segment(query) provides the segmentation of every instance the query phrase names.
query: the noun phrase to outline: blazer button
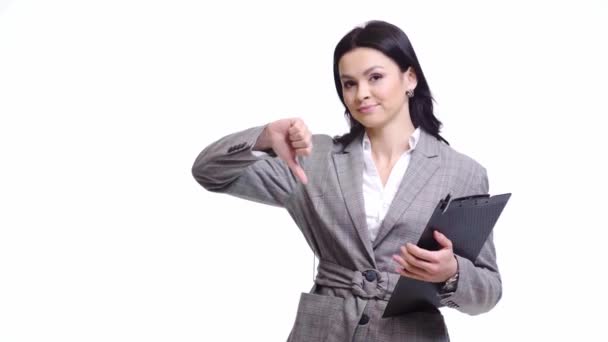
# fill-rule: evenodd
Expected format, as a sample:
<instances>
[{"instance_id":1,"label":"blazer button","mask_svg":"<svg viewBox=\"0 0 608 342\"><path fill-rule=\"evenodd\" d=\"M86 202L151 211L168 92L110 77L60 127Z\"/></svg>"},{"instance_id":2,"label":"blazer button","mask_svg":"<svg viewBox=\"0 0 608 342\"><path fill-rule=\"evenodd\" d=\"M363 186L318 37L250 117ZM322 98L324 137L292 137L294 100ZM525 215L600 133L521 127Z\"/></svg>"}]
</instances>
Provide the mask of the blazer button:
<instances>
[{"instance_id":1,"label":"blazer button","mask_svg":"<svg viewBox=\"0 0 608 342\"><path fill-rule=\"evenodd\" d=\"M365 314L363 314L360 319L359 324L360 325L364 325L368 323L369 321L369 316Z\"/></svg>"},{"instance_id":2,"label":"blazer button","mask_svg":"<svg viewBox=\"0 0 608 342\"><path fill-rule=\"evenodd\" d=\"M364 275L366 279L367 280L371 282L376 280L376 273L374 271L370 270L363 272Z\"/></svg>"}]
</instances>

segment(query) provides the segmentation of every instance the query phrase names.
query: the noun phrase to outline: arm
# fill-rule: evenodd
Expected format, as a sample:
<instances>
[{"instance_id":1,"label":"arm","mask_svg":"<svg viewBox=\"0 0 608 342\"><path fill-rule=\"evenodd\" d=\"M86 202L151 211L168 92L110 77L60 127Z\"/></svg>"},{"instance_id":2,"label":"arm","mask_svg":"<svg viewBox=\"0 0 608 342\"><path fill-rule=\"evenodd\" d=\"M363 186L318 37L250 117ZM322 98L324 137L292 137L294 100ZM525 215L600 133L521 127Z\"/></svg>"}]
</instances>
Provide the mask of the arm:
<instances>
[{"instance_id":1,"label":"arm","mask_svg":"<svg viewBox=\"0 0 608 342\"><path fill-rule=\"evenodd\" d=\"M312 152L312 136L305 123L300 118L289 118L275 121L262 127L255 127L229 135L211 144L200 153L193 166L192 171L194 178L205 188L210 191L225 193L250 200L267 204L284 207L287 200L297 186L296 176L302 183L307 183L307 178L298 156L310 156ZM272 154L260 153L254 151L266 151Z\"/></svg>"},{"instance_id":2,"label":"arm","mask_svg":"<svg viewBox=\"0 0 608 342\"><path fill-rule=\"evenodd\" d=\"M262 134L267 126L259 126L228 135L209 145L197 157L192 168L192 173L196 181L207 190L214 192L225 193L238 197L254 201L277 206L283 205L296 186L296 180L287 166L281 159L268 155L253 154L254 146L264 151L269 147L262 141L256 146L258 139L263 140Z\"/></svg>"},{"instance_id":3,"label":"arm","mask_svg":"<svg viewBox=\"0 0 608 342\"><path fill-rule=\"evenodd\" d=\"M496 254L493 239L493 234L490 234L479 255L474 262L462 257L455 255L457 260L459 273L456 291L449 295L441 299L441 303L449 307L453 307L462 312L472 315L480 314L489 311L497 304L501 297L502 293L502 284L496 261ZM489 190L488 180L486 171L482 166L477 171L473 173L472 185L470 191L471 194L487 194Z\"/></svg>"}]
</instances>

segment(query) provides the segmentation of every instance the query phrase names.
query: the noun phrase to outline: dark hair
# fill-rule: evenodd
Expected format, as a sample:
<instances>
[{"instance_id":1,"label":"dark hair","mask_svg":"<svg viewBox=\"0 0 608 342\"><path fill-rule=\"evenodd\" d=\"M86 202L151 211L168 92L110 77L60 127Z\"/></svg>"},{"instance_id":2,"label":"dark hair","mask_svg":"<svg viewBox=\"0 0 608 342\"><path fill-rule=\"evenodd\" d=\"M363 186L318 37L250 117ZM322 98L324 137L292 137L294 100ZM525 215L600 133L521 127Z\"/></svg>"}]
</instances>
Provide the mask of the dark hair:
<instances>
[{"instance_id":1,"label":"dark hair","mask_svg":"<svg viewBox=\"0 0 608 342\"><path fill-rule=\"evenodd\" d=\"M439 133L442 124L435 116L433 112L433 99L428 85L413 48L407 36L400 28L387 22L374 20L367 22L365 26L355 28L345 35L337 44L334 51L333 67L335 84L339 97L345 108L345 115L350 124L350 132L336 139L342 143L346 144L363 131L364 127L352 117L344 101L338 66L340 59L348 52L358 47L372 48L381 52L399 65L401 71L405 72L411 66L417 78L417 84L413 97L409 98L409 109L412 122L415 128L420 126L428 133L449 144Z\"/></svg>"}]
</instances>

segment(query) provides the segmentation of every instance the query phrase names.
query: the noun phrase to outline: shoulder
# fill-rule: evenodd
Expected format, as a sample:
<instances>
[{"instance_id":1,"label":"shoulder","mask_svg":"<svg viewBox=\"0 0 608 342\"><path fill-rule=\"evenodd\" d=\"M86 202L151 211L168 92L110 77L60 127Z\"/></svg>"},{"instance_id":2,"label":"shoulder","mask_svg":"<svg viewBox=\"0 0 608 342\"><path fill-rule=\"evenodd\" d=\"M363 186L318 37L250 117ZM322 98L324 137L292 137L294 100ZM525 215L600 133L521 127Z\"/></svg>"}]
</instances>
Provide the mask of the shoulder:
<instances>
[{"instance_id":1,"label":"shoulder","mask_svg":"<svg viewBox=\"0 0 608 342\"><path fill-rule=\"evenodd\" d=\"M468 195L474 193L486 193L488 190L487 170L479 161L469 155L462 152L442 142L437 141L437 150L439 159L445 175L452 180L451 184L455 194Z\"/></svg>"},{"instance_id":2,"label":"shoulder","mask_svg":"<svg viewBox=\"0 0 608 342\"><path fill-rule=\"evenodd\" d=\"M470 190L473 188L480 188L479 184L485 183L486 175L485 168L476 160L470 156L459 151L433 135L423 130L415 150L419 150L421 154L434 160L433 162L439 164L437 176L441 179L444 184L448 184L453 194L466 194L474 190Z\"/></svg>"},{"instance_id":3,"label":"shoulder","mask_svg":"<svg viewBox=\"0 0 608 342\"><path fill-rule=\"evenodd\" d=\"M478 173L484 171L485 167L477 160L470 156L456 149L451 146L444 143L438 141L438 154L442 162L447 165L472 172Z\"/></svg>"}]
</instances>

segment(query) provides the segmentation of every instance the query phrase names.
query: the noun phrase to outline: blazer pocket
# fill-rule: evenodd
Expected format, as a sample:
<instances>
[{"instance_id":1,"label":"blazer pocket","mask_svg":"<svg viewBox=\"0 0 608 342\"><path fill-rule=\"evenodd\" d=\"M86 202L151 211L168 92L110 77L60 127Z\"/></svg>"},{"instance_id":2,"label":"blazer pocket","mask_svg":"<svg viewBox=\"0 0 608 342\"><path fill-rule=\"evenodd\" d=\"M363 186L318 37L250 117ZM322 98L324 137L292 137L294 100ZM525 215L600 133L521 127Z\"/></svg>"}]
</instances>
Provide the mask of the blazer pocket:
<instances>
[{"instance_id":1,"label":"blazer pocket","mask_svg":"<svg viewBox=\"0 0 608 342\"><path fill-rule=\"evenodd\" d=\"M289 337L288 342L322 342L326 340L330 329L336 324L335 320L337 315L343 308L343 299L339 297L306 293L302 293L301 296L294 325Z\"/></svg>"}]
</instances>

